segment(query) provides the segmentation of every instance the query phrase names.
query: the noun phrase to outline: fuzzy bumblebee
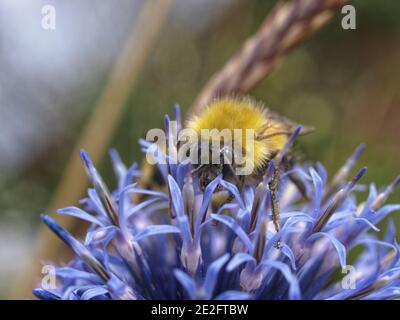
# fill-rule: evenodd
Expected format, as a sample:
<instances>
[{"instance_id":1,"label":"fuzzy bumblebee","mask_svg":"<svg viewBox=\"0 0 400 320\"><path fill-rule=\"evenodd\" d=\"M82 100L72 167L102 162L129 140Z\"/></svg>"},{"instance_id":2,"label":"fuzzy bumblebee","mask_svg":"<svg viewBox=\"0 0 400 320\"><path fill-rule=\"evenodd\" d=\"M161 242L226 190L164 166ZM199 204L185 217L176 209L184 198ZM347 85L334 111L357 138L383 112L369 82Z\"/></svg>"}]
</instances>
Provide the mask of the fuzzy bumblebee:
<instances>
[{"instance_id":1,"label":"fuzzy bumblebee","mask_svg":"<svg viewBox=\"0 0 400 320\"><path fill-rule=\"evenodd\" d=\"M251 129L255 132L252 152L243 152L244 162L253 162L254 166L250 178L260 178L265 172L265 170L271 160L275 158L283 148L296 127L295 123L271 111L259 103L249 98L224 98L215 100L206 107L202 114L198 115L188 121L187 127L192 129L200 135L202 130L210 130L217 129L219 132L225 129L233 131L239 129L243 133L242 142L246 141L244 137L246 129ZM221 166L220 170L212 169L212 164L204 164L200 163L196 168L203 187L217 176L210 174L209 178L204 174L200 174L201 171L216 172L219 174L224 174L224 170ZM302 128L301 135L310 132L312 128ZM286 164L290 165L288 157L294 156L289 152L285 159ZM220 135L211 135L211 139L221 139ZM243 148L246 149L246 144L243 142Z\"/></svg>"},{"instance_id":2,"label":"fuzzy bumblebee","mask_svg":"<svg viewBox=\"0 0 400 320\"><path fill-rule=\"evenodd\" d=\"M249 143L242 143L244 163L252 162L252 172L247 175L239 175L235 173L238 166L236 162L227 163L223 154L227 151L223 148L219 149L221 156L221 162L217 164L213 163L201 163L194 165L193 174L198 177L201 189L203 189L220 174L224 179L236 184L241 189L246 183L257 184L261 182L271 160L277 157L285 146L296 128L297 124L271 111L260 103L248 98L224 98L214 100L205 108L203 112L188 121L187 127L194 130L199 135L205 130L217 129L216 133L228 129L234 137L233 131L239 129L242 133L242 141L247 141L244 137L246 129L251 129L254 133L251 152L249 152ZM291 169L295 161L292 150L288 150L281 158L269 184L271 195L272 207L276 227L279 231L279 212L276 194L279 180L279 171ZM301 181L294 173L290 173L289 177L299 189L303 196L307 197L306 189ZM210 134L211 140L222 139L218 134ZM304 134L310 132L311 128L303 127L300 133Z\"/></svg>"}]
</instances>

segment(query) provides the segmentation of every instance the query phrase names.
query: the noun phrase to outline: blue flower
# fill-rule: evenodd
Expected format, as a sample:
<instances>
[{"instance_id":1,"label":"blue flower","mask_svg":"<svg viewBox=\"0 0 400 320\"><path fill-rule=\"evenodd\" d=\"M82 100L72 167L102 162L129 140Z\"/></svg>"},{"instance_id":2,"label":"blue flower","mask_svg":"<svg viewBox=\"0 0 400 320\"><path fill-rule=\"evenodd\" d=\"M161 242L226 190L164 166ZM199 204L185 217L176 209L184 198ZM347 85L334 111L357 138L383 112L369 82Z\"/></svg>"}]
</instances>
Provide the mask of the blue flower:
<instances>
[{"instance_id":1,"label":"blue flower","mask_svg":"<svg viewBox=\"0 0 400 320\"><path fill-rule=\"evenodd\" d=\"M85 151L80 153L93 187L81 202L81 208L69 207L58 210L58 214L68 215L90 222L83 243L77 240L48 215L40 216L49 228L71 248L76 257L66 265L55 268L59 286L53 289L34 289L34 294L41 299L345 299L391 299L400 297L400 252L393 222L389 219L386 234L382 237L377 225L391 213L400 210L400 204L384 204L400 181L400 177L380 193L373 184L369 187L367 199L358 204L355 192L364 192L366 188L358 183L367 168L363 168L348 183L344 182L364 147L360 146L328 184L327 172L323 166L298 165L295 169L306 185L309 196L307 202L299 201L300 196L283 173L280 194L282 228L277 233L272 222L269 202L268 175L256 188L247 184L242 192L219 176L201 192L191 174L191 164L168 162L158 165L166 185L165 191L146 190L138 184L139 171L136 164L127 169L115 150L110 152L118 182L117 190L110 192ZM216 190L226 190L233 200L216 208L210 203ZM361 252L350 265L349 257L355 248ZM147 151L148 144L142 140L143 149ZM169 118L166 118L166 130L169 131ZM347 273L336 276L340 269ZM178 121L181 116L176 108Z\"/></svg>"}]
</instances>

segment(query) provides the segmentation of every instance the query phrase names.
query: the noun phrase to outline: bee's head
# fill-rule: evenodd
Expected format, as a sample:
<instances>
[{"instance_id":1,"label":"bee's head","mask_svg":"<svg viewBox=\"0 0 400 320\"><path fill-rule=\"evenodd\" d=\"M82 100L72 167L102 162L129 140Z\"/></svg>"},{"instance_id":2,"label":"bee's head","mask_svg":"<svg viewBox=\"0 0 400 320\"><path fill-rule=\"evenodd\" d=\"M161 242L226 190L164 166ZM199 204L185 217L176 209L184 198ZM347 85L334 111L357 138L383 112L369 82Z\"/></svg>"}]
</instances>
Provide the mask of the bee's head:
<instances>
[{"instance_id":1,"label":"bee's head","mask_svg":"<svg viewBox=\"0 0 400 320\"><path fill-rule=\"evenodd\" d=\"M223 166L221 163L220 165L216 164L206 164L202 165L198 165L193 171L193 174L197 176L199 180L199 184L201 191L204 191L208 184L209 184L220 175L222 174L223 170Z\"/></svg>"},{"instance_id":2,"label":"bee's head","mask_svg":"<svg viewBox=\"0 0 400 320\"><path fill-rule=\"evenodd\" d=\"M232 152L230 148L223 147L223 148L216 150L214 148L214 152L216 152L217 157L215 157L219 159L215 164L212 160L211 149L210 147L210 154L209 161L204 163L200 162L200 164L194 165L194 169L192 172L199 180L200 190L204 191L208 184L221 175L225 179L229 179L229 173L228 175L227 165L232 160L228 160L229 156L231 156ZM218 187L216 191L220 191ZM201 156L199 155L199 156L201 160Z\"/></svg>"}]
</instances>

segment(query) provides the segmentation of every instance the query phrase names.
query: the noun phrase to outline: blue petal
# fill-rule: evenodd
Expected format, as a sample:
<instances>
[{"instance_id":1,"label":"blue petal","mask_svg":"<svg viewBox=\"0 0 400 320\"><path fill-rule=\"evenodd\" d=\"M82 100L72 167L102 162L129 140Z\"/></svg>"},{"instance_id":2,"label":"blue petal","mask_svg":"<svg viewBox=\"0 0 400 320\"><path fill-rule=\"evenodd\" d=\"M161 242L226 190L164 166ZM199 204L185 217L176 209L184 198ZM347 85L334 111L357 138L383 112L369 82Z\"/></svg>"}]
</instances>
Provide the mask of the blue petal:
<instances>
[{"instance_id":1,"label":"blue petal","mask_svg":"<svg viewBox=\"0 0 400 320\"><path fill-rule=\"evenodd\" d=\"M168 177L169 189L170 190L172 206L175 214L177 215L177 218L181 232L182 240L187 244L192 243L192 237L189 222L186 214L185 213L183 204L181 191L173 177L169 175Z\"/></svg>"},{"instance_id":2,"label":"blue petal","mask_svg":"<svg viewBox=\"0 0 400 320\"><path fill-rule=\"evenodd\" d=\"M301 295L298 281L295 275L292 273L287 265L281 262L277 261L267 260L263 260L261 263L262 265L274 268L279 270L285 278L286 280L289 284L289 293L290 299L296 300L300 299Z\"/></svg>"},{"instance_id":3,"label":"blue petal","mask_svg":"<svg viewBox=\"0 0 400 320\"><path fill-rule=\"evenodd\" d=\"M124 189L122 188L132 183L132 181L134 177L138 177L141 175L140 172L139 170L138 172L138 165L137 163L133 163L129 168L126 173L122 180L121 186L120 190Z\"/></svg>"},{"instance_id":4,"label":"blue petal","mask_svg":"<svg viewBox=\"0 0 400 320\"><path fill-rule=\"evenodd\" d=\"M393 219L388 219L387 226L387 230L384 239L385 242L392 242L396 237L396 226L393 221Z\"/></svg>"},{"instance_id":5,"label":"blue petal","mask_svg":"<svg viewBox=\"0 0 400 320\"><path fill-rule=\"evenodd\" d=\"M283 225L282 229L292 226L297 223L300 222L314 223L315 221L316 220L307 214L300 212L291 212L287 214L288 216L289 217L285 220L284 227ZM286 215L285 213L283 216L282 214L282 219L287 216Z\"/></svg>"},{"instance_id":6,"label":"blue petal","mask_svg":"<svg viewBox=\"0 0 400 320\"><path fill-rule=\"evenodd\" d=\"M323 191L323 182L321 178L314 169L311 168L310 171L314 187L313 208L313 217L316 218L318 217L321 210L321 203Z\"/></svg>"},{"instance_id":7,"label":"blue petal","mask_svg":"<svg viewBox=\"0 0 400 320\"><path fill-rule=\"evenodd\" d=\"M183 204L181 191L179 187L174 178L170 175L168 177L168 181L171 198L171 201L174 208L174 213L178 216L185 216L186 214L184 210L184 206Z\"/></svg>"},{"instance_id":8,"label":"blue petal","mask_svg":"<svg viewBox=\"0 0 400 320\"><path fill-rule=\"evenodd\" d=\"M120 279L116 276L112 275L110 279L107 283L107 287L112 298L112 299L125 300L137 300L141 298L143 298L135 292L133 288L129 286L126 282L126 280L124 281Z\"/></svg>"},{"instance_id":9,"label":"blue petal","mask_svg":"<svg viewBox=\"0 0 400 320\"><path fill-rule=\"evenodd\" d=\"M41 214L41 218L48 227L62 240L77 253L80 251L80 246L81 244L68 232L64 229L53 219L47 215L43 214Z\"/></svg>"},{"instance_id":10,"label":"blue petal","mask_svg":"<svg viewBox=\"0 0 400 320\"><path fill-rule=\"evenodd\" d=\"M386 205L384 206L375 213L372 219L368 219L375 224L379 223L380 221L386 217L386 216L394 211L400 211L400 205L396 204L392 204L394 205Z\"/></svg>"},{"instance_id":11,"label":"blue petal","mask_svg":"<svg viewBox=\"0 0 400 320\"><path fill-rule=\"evenodd\" d=\"M265 257L275 245L277 242L282 240L285 236L290 234L293 233L297 233L304 232L305 228L293 227L286 227L284 228L283 228L272 236L267 243L264 250L263 257Z\"/></svg>"},{"instance_id":12,"label":"blue petal","mask_svg":"<svg viewBox=\"0 0 400 320\"><path fill-rule=\"evenodd\" d=\"M120 181L123 179L126 174L127 170L126 167L121 160L120 156L116 149L111 149L109 152L114 169L114 170Z\"/></svg>"},{"instance_id":13,"label":"blue petal","mask_svg":"<svg viewBox=\"0 0 400 320\"><path fill-rule=\"evenodd\" d=\"M372 239L373 238L369 238L363 237L365 238L358 238L354 243L354 245L363 244L367 245L371 244L386 247L391 248L395 250L395 252L398 248L394 245L390 243L384 241Z\"/></svg>"},{"instance_id":14,"label":"blue petal","mask_svg":"<svg viewBox=\"0 0 400 320\"><path fill-rule=\"evenodd\" d=\"M211 198L215 190L220 183L221 181L221 176L218 176L217 178L213 180L210 184L208 184L204 192L203 197L202 204L200 209L196 218L195 227L196 230L198 230L203 220L204 216L206 213L211 200Z\"/></svg>"},{"instance_id":15,"label":"blue petal","mask_svg":"<svg viewBox=\"0 0 400 320\"><path fill-rule=\"evenodd\" d=\"M215 288L216 282L217 282L219 273L221 269L229 259L229 254L227 253L210 264L210 266L208 267L204 283L204 289L206 297L206 299L211 299Z\"/></svg>"},{"instance_id":16,"label":"blue petal","mask_svg":"<svg viewBox=\"0 0 400 320\"><path fill-rule=\"evenodd\" d=\"M250 239L246 233L232 217L226 216L221 215L211 214L211 218L224 224L230 228L242 241L250 253L251 252L252 252L254 247Z\"/></svg>"},{"instance_id":17,"label":"blue petal","mask_svg":"<svg viewBox=\"0 0 400 320\"><path fill-rule=\"evenodd\" d=\"M327 172L324 166L319 162L317 162L317 164L318 174L322 181L325 186L327 179Z\"/></svg>"},{"instance_id":18,"label":"blue petal","mask_svg":"<svg viewBox=\"0 0 400 320\"><path fill-rule=\"evenodd\" d=\"M188 172L190 167L191 167L191 163L187 161L188 162L183 162L178 164L176 172L176 180L180 188L182 188L183 187L184 179Z\"/></svg>"},{"instance_id":19,"label":"blue petal","mask_svg":"<svg viewBox=\"0 0 400 320\"><path fill-rule=\"evenodd\" d=\"M150 225L145 228L134 236L135 241L138 241L144 238L155 235L163 234L176 233L180 233L181 231L177 227L170 225Z\"/></svg>"},{"instance_id":20,"label":"blue petal","mask_svg":"<svg viewBox=\"0 0 400 320\"><path fill-rule=\"evenodd\" d=\"M293 270L295 270L297 269L296 264L296 260L292 250L291 249L287 244L283 243L282 244L281 252L288 258L291 263L291 266Z\"/></svg>"},{"instance_id":21,"label":"blue petal","mask_svg":"<svg viewBox=\"0 0 400 320\"><path fill-rule=\"evenodd\" d=\"M245 205L240 194L238 189L235 185L224 180L221 180L220 184L227 190L231 193L233 194L241 209L246 209Z\"/></svg>"},{"instance_id":22,"label":"blue petal","mask_svg":"<svg viewBox=\"0 0 400 320\"><path fill-rule=\"evenodd\" d=\"M100 214L108 219L108 217L103 205L95 189L91 188L89 189L88 190L88 194L89 198L97 213Z\"/></svg>"},{"instance_id":23,"label":"blue petal","mask_svg":"<svg viewBox=\"0 0 400 320\"><path fill-rule=\"evenodd\" d=\"M400 273L400 265L399 267L395 267L388 270L387 270L380 275L382 277L386 276L387 275L392 275L396 273Z\"/></svg>"},{"instance_id":24,"label":"blue petal","mask_svg":"<svg viewBox=\"0 0 400 320\"><path fill-rule=\"evenodd\" d=\"M59 300L62 298L59 295L51 292L50 291L38 288L39 289L36 289L32 290L32 293L38 298L42 300Z\"/></svg>"},{"instance_id":25,"label":"blue petal","mask_svg":"<svg viewBox=\"0 0 400 320\"><path fill-rule=\"evenodd\" d=\"M223 204L219 209L218 208L217 215L219 215L223 212L221 211L235 209L238 207L238 204L234 203L227 203Z\"/></svg>"},{"instance_id":26,"label":"blue petal","mask_svg":"<svg viewBox=\"0 0 400 320\"><path fill-rule=\"evenodd\" d=\"M65 267L61 268L57 268L56 271L56 276L62 280L67 279L80 279L88 281L94 283L101 283L102 279L98 276L96 274L80 270L75 269L70 267Z\"/></svg>"},{"instance_id":27,"label":"blue petal","mask_svg":"<svg viewBox=\"0 0 400 320\"><path fill-rule=\"evenodd\" d=\"M191 299L195 299L196 297L196 284L194 280L188 275L182 271L178 269L174 269L174 274L177 279L182 286L186 291Z\"/></svg>"},{"instance_id":28,"label":"blue petal","mask_svg":"<svg viewBox=\"0 0 400 320\"><path fill-rule=\"evenodd\" d=\"M354 218L354 220L360 222L364 223L370 227L372 229L377 232L378 232L381 230L378 228L372 223L367 219L365 218Z\"/></svg>"},{"instance_id":29,"label":"blue petal","mask_svg":"<svg viewBox=\"0 0 400 320\"><path fill-rule=\"evenodd\" d=\"M395 286L393 287L383 288L383 289L373 292L367 296L362 299L364 300L389 300L398 298L400 295L400 286Z\"/></svg>"},{"instance_id":30,"label":"blue petal","mask_svg":"<svg viewBox=\"0 0 400 320\"><path fill-rule=\"evenodd\" d=\"M232 290L228 290L230 291L226 291L218 295L214 300L249 300L253 299L253 297L250 293Z\"/></svg>"},{"instance_id":31,"label":"blue petal","mask_svg":"<svg viewBox=\"0 0 400 320\"><path fill-rule=\"evenodd\" d=\"M92 161L89 156L85 150L81 149L80 153L86 167L88 175L95 189L100 197L100 200L102 200L102 203L111 203L114 201L113 200L109 191L107 187L99 174L93 164Z\"/></svg>"},{"instance_id":32,"label":"blue petal","mask_svg":"<svg viewBox=\"0 0 400 320\"><path fill-rule=\"evenodd\" d=\"M95 217L91 215L83 210L77 207L66 207L64 208L56 210L58 214L67 215L75 217L101 226L104 227L104 224Z\"/></svg>"},{"instance_id":33,"label":"blue petal","mask_svg":"<svg viewBox=\"0 0 400 320\"><path fill-rule=\"evenodd\" d=\"M90 300L94 298L99 296L108 294L108 290L103 287L99 286L98 286L86 290L81 296L81 300Z\"/></svg>"},{"instance_id":34,"label":"blue petal","mask_svg":"<svg viewBox=\"0 0 400 320\"><path fill-rule=\"evenodd\" d=\"M118 152L114 149L110 149L110 154L114 170L118 178L118 190L120 191L126 186L131 183L133 178L136 177L140 176L140 172L137 170L138 166L137 163L132 164L132 165L127 171L127 169L123 162L122 162Z\"/></svg>"},{"instance_id":35,"label":"blue petal","mask_svg":"<svg viewBox=\"0 0 400 320\"><path fill-rule=\"evenodd\" d=\"M175 104L174 105L174 111L175 121L177 122L178 132L181 127L182 123L181 123L182 121L180 105L177 103Z\"/></svg>"},{"instance_id":36,"label":"blue petal","mask_svg":"<svg viewBox=\"0 0 400 320\"><path fill-rule=\"evenodd\" d=\"M136 183L126 186L120 193L119 196L120 199L125 193L134 193L150 195L158 197L164 200L168 200L168 196L165 193L156 191L139 188L138 188Z\"/></svg>"},{"instance_id":37,"label":"blue petal","mask_svg":"<svg viewBox=\"0 0 400 320\"><path fill-rule=\"evenodd\" d=\"M344 245L332 235L328 233L322 232L317 232L319 233L315 233L306 240L308 241L312 241L316 239L320 238L323 236L329 239L332 244L336 250L338 254L339 260L342 268L343 270L346 266L346 249Z\"/></svg>"},{"instance_id":38,"label":"blue petal","mask_svg":"<svg viewBox=\"0 0 400 320\"><path fill-rule=\"evenodd\" d=\"M102 264L98 259L94 257L92 253L82 244L74 238L73 238L71 234L64 229L53 219L45 214L41 214L41 217L45 224L62 240L86 263L89 267L105 280L108 280L109 276L108 272L106 270Z\"/></svg>"},{"instance_id":39,"label":"blue petal","mask_svg":"<svg viewBox=\"0 0 400 320\"><path fill-rule=\"evenodd\" d=\"M151 198L134 205L125 215L125 219L129 219L130 217L131 216L136 213L143 209L147 206L154 203L160 200L157 198Z\"/></svg>"},{"instance_id":40,"label":"blue petal","mask_svg":"<svg viewBox=\"0 0 400 320\"><path fill-rule=\"evenodd\" d=\"M109 243L114 237L118 229L116 226L112 225L111 226L103 227L87 232L85 240L85 245L90 245L93 243L101 242L106 247Z\"/></svg>"},{"instance_id":41,"label":"blue petal","mask_svg":"<svg viewBox=\"0 0 400 320\"><path fill-rule=\"evenodd\" d=\"M255 267L256 262L255 258L249 254L240 252L240 253L235 254L228 264L226 269L228 272L232 272L235 269L240 265L244 263L249 262L253 263Z\"/></svg>"},{"instance_id":42,"label":"blue petal","mask_svg":"<svg viewBox=\"0 0 400 320\"><path fill-rule=\"evenodd\" d=\"M95 169L93 163L88 154L84 149L81 149L80 152L81 157L84 162L84 164L86 168L89 172L89 174L92 174Z\"/></svg>"}]
</instances>

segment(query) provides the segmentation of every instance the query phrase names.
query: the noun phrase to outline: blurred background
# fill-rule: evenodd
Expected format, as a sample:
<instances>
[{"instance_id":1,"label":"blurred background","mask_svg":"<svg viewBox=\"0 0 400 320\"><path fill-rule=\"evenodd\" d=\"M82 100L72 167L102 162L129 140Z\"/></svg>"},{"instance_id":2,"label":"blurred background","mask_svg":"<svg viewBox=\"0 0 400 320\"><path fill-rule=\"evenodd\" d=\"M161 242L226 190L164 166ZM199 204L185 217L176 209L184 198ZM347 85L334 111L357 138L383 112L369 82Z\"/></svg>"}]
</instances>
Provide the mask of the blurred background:
<instances>
[{"instance_id":1,"label":"blurred background","mask_svg":"<svg viewBox=\"0 0 400 320\"><path fill-rule=\"evenodd\" d=\"M89 139L105 141L106 149L113 147L119 151L126 164L143 159L137 141L148 129L162 126L164 114L172 111L174 103L179 103L185 112L206 82L259 26L276 1L270 0L171 0L163 9L168 15L144 53L140 41L146 41L146 32L161 19L156 5L144 21L144 29L134 30L143 6L150 1L140 0L45 1L37 0L0 0L0 298L6 298L17 286L20 273L42 262L33 258L40 225L39 213L53 211L53 204L63 203L63 194L57 191L71 157L80 157L75 151L103 93L121 53L136 31L137 50L143 57L135 70L137 76L119 113L121 118L110 131L96 130ZM342 30L340 13L319 33L285 58L279 68L256 88L251 94L271 108L299 122L315 127L317 132L301 140L304 159L323 162L331 174L341 165L359 143L366 142L367 149L357 164L370 167L364 182L375 181L380 188L392 181L399 172L400 96L399 83L400 61L400 2L391 0L355 0L357 30ZM112 190L115 184L107 152L102 152L96 164ZM49 4L56 8L56 30L44 30L41 24L43 6ZM86 180L83 168L78 170L77 175ZM391 199L400 200L399 191Z\"/></svg>"}]
</instances>

